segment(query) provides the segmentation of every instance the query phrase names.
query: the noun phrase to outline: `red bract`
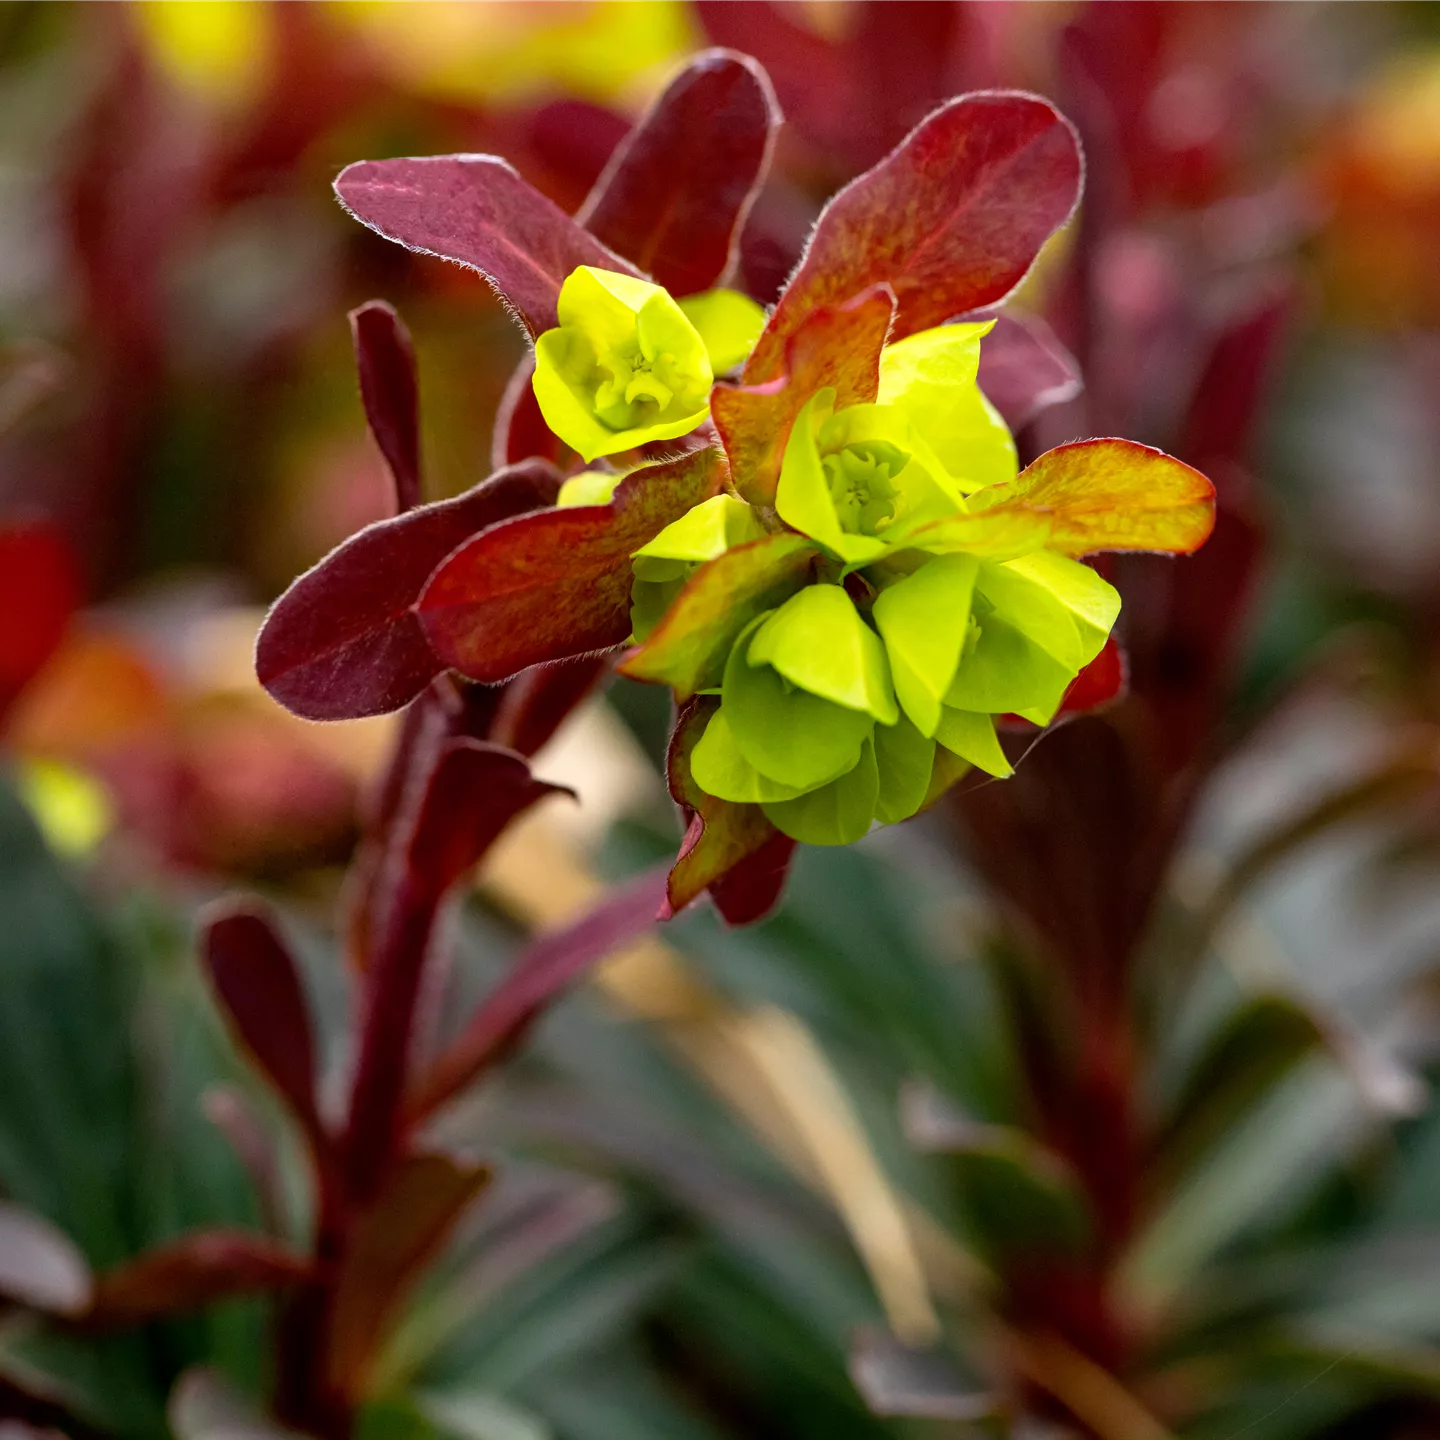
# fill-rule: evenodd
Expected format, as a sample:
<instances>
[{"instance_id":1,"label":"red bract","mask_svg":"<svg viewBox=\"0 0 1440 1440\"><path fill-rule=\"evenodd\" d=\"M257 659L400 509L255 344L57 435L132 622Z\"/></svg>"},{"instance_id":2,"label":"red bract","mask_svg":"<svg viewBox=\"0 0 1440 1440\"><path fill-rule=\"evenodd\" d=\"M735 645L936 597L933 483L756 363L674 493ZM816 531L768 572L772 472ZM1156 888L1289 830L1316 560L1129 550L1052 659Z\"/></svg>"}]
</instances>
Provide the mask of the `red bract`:
<instances>
[{"instance_id":1,"label":"red bract","mask_svg":"<svg viewBox=\"0 0 1440 1440\"><path fill-rule=\"evenodd\" d=\"M436 656L472 679L498 682L531 665L620 645L630 633L631 554L698 503L720 492L726 472L720 451L711 446L680 459L634 471L620 483L610 504L545 510L488 528L451 555L432 577L416 610Z\"/></svg>"},{"instance_id":2,"label":"red bract","mask_svg":"<svg viewBox=\"0 0 1440 1440\"><path fill-rule=\"evenodd\" d=\"M747 383L762 383L784 372L784 342L818 308L845 302L869 286L887 282L897 295L896 339L1003 300L1027 273L1045 240L1069 218L1079 200L1083 165L1074 128L1046 100L1018 92L990 92L957 98L924 120L891 155L839 192L820 215L801 264L784 291L744 371Z\"/></svg>"},{"instance_id":3,"label":"red bract","mask_svg":"<svg viewBox=\"0 0 1440 1440\"><path fill-rule=\"evenodd\" d=\"M783 453L793 424L803 406L819 388L835 387L837 408L874 401L878 390L880 356L896 315L895 295L889 284L879 284L836 306L824 307L807 316L785 343L785 373L760 384L718 385L712 393L712 415L736 474L742 476L741 493L753 503L773 504Z\"/></svg>"}]
</instances>

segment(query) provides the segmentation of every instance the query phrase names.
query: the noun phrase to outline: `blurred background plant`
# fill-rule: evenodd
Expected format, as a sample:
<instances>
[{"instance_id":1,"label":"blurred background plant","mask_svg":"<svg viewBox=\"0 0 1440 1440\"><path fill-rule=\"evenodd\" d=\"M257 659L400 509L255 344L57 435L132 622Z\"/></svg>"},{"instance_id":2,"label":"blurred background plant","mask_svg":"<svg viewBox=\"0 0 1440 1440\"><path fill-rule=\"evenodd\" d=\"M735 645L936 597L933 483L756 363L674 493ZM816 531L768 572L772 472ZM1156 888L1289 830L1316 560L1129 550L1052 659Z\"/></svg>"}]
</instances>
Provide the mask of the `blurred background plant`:
<instances>
[{"instance_id":1,"label":"blurred background plant","mask_svg":"<svg viewBox=\"0 0 1440 1440\"><path fill-rule=\"evenodd\" d=\"M1433 7L1386 4L511 3L11 4L0 11L0 674L8 783L0 803L0 1294L0 1416L72 1436L263 1437L275 1366L271 1299L310 1220L302 1137L238 1052L196 963L195 914L237 882L262 891L297 957L315 1024L323 1108L345 1070L352 983L329 917L394 729L385 721L306 727L262 697L249 664L260 608L297 572L394 502L357 400L344 311L378 294L404 313L423 374L427 499L460 492L490 470L491 422L523 346L483 284L349 223L328 192L335 171L357 157L492 150L573 211L628 125L689 52L712 42L753 54L770 72L788 123L741 244L744 288L773 299L821 202L951 93L1014 84L1051 96L1083 131L1087 203L1018 298L1079 360L1084 392L1063 383L1018 434L1028 454L1077 435L1118 433L1162 445L1216 479L1222 523L1194 560L1117 559L1130 696L1047 737L1012 779L846 852L803 854L778 915L747 931L696 914L612 959L551 1013L490 1083L440 1116L434 1144L494 1162L496 1178L410 1299L368 1374L360 1434L494 1440L938 1435L1267 1437L1440 1435L1440 1136L1429 1092L1437 1068L1436 957L1440 302L1440 41ZM535 761L582 802L548 801L506 833L455 917L448 1014L500 979L533 931L562 925L676 839L659 772L665 697L622 682L580 709ZM187 1290L186 1236L202 1232L233 1293Z\"/></svg>"}]
</instances>

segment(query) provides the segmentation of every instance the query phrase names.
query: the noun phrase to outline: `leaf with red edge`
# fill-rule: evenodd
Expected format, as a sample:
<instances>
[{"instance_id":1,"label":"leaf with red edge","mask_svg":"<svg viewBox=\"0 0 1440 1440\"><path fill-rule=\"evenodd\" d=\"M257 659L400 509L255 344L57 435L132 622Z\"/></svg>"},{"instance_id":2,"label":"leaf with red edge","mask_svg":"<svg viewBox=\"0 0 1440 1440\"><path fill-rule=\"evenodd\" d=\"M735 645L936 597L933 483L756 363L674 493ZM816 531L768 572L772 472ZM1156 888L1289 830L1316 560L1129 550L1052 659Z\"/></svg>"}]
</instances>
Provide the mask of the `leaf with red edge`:
<instances>
[{"instance_id":1,"label":"leaf with red edge","mask_svg":"<svg viewBox=\"0 0 1440 1440\"><path fill-rule=\"evenodd\" d=\"M526 182L506 161L491 155L449 155L359 162L347 166L335 180L335 193L351 215L382 235L413 250L438 256L479 271L533 337L555 326L559 289L571 272L582 264L633 275L635 268L615 254Z\"/></svg>"},{"instance_id":2,"label":"leaf with red edge","mask_svg":"<svg viewBox=\"0 0 1440 1440\"><path fill-rule=\"evenodd\" d=\"M1057 714L1064 715L1088 712L1107 704L1123 695L1127 684L1126 658L1112 635L1099 654L1082 669L1066 690Z\"/></svg>"},{"instance_id":3,"label":"leaf with red edge","mask_svg":"<svg viewBox=\"0 0 1440 1440\"><path fill-rule=\"evenodd\" d=\"M816 309L841 303L876 283L890 283L897 297L896 339L963 313L997 304L1024 278L1045 240L1069 218L1079 198L1083 164L1074 128L1046 100L1025 93L995 91L957 97L931 114L884 160L835 195L819 217L803 260L783 293L743 375L751 385L775 378L785 369L784 343Z\"/></svg>"},{"instance_id":4,"label":"leaf with red edge","mask_svg":"<svg viewBox=\"0 0 1440 1440\"><path fill-rule=\"evenodd\" d=\"M754 59L717 48L695 56L620 145L576 219L613 250L632 261L675 296L688 295L724 282L733 267L739 232L764 173L781 116L767 76Z\"/></svg>"},{"instance_id":5,"label":"leaf with red edge","mask_svg":"<svg viewBox=\"0 0 1440 1440\"><path fill-rule=\"evenodd\" d=\"M0 718L55 651L80 599L80 581L73 552L61 532L48 522L11 522L0 527L0 614L5 617L0 630Z\"/></svg>"},{"instance_id":6,"label":"leaf with red edge","mask_svg":"<svg viewBox=\"0 0 1440 1440\"><path fill-rule=\"evenodd\" d=\"M479 681L501 681L530 666L610 648L623 642L630 632L631 554L695 505L719 492L726 473L722 455L712 446L674 460L644 467L625 476L609 504L551 509L493 525L452 554L434 574L419 601L418 615L435 654L446 664Z\"/></svg>"},{"instance_id":7,"label":"leaf with red edge","mask_svg":"<svg viewBox=\"0 0 1440 1440\"><path fill-rule=\"evenodd\" d=\"M681 710L671 737L666 765L670 791L690 821L678 856L668 878L661 918L670 919L708 889L725 919L736 925L762 918L778 900L794 844L771 825L760 806L723 801L700 791L690 774L690 754L719 703L711 697L697 697Z\"/></svg>"},{"instance_id":8,"label":"leaf with red edge","mask_svg":"<svg viewBox=\"0 0 1440 1440\"><path fill-rule=\"evenodd\" d=\"M402 513L422 503L418 386L415 356L408 330L390 304L372 299L349 313L362 400L371 433L387 463L395 488L397 511Z\"/></svg>"},{"instance_id":9,"label":"leaf with red edge","mask_svg":"<svg viewBox=\"0 0 1440 1440\"><path fill-rule=\"evenodd\" d=\"M309 1008L297 967L289 950L267 913L249 906L225 903L211 908L201 927L201 952L215 995L238 1040L302 1124L319 1151L329 1144L317 1107L315 1046Z\"/></svg>"},{"instance_id":10,"label":"leaf with red edge","mask_svg":"<svg viewBox=\"0 0 1440 1440\"><path fill-rule=\"evenodd\" d=\"M436 1154L412 1156L395 1172L385 1190L358 1221L338 1275L326 1362L326 1381L339 1394L354 1399L363 1394L376 1353L399 1304L491 1178L488 1167Z\"/></svg>"},{"instance_id":11,"label":"leaf with red edge","mask_svg":"<svg viewBox=\"0 0 1440 1440\"><path fill-rule=\"evenodd\" d=\"M654 926L666 897L667 877L664 870L649 871L623 885L574 923L532 940L504 980L483 1002L460 1035L422 1079L408 1107L413 1121L419 1121L474 1080L485 1068L510 1049L548 1005L593 964Z\"/></svg>"},{"instance_id":12,"label":"leaf with red edge","mask_svg":"<svg viewBox=\"0 0 1440 1440\"><path fill-rule=\"evenodd\" d=\"M990 514L1017 504L1050 514L1048 548L1073 556L1116 550L1189 554L1201 546L1214 528L1214 487L1205 475L1159 450L1126 439L1102 438L1064 444L1041 455L1008 485L989 491L1000 502Z\"/></svg>"},{"instance_id":13,"label":"leaf with red edge","mask_svg":"<svg viewBox=\"0 0 1440 1440\"><path fill-rule=\"evenodd\" d=\"M560 479L548 462L532 460L498 472L465 494L366 527L293 582L272 608L257 640L256 667L260 682L273 697L295 713L316 720L348 719L394 711L412 700L446 666L431 649L413 607L439 562L476 533L503 519L552 504Z\"/></svg>"},{"instance_id":14,"label":"leaf with red edge","mask_svg":"<svg viewBox=\"0 0 1440 1440\"><path fill-rule=\"evenodd\" d=\"M742 497L761 505L773 505L785 447L797 415L816 390L830 386L837 390L836 409L876 400L880 357L896 311L893 291L882 283L836 307L824 307L806 317L786 343L784 375L760 385L716 385L711 396L712 417L729 456L735 485Z\"/></svg>"},{"instance_id":15,"label":"leaf with red edge","mask_svg":"<svg viewBox=\"0 0 1440 1440\"><path fill-rule=\"evenodd\" d=\"M84 1312L92 1300L92 1279L88 1264L74 1242L47 1219L19 1205L0 1201L0 1298L53 1314L74 1316Z\"/></svg>"},{"instance_id":16,"label":"leaf with red edge","mask_svg":"<svg viewBox=\"0 0 1440 1440\"><path fill-rule=\"evenodd\" d=\"M1077 364L1046 323L1035 316L1003 314L995 317L995 327L982 341L978 380L979 386L1013 432L1022 429L1049 407L1075 398L1083 387Z\"/></svg>"},{"instance_id":17,"label":"leaf with red edge","mask_svg":"<svg viewBox=\"0 0 1440 1440\"><path fill-rule=\"evenodd\" d=\"M791 533L776 533L734 548L699 567L669 607L656 629L618 665L619 672L630 678L670 686L682 702L703 689L719 686L732 645L746 626L762 612L775 608L801 588L819 549L805 537Z\"/></svg>"},{"instance_id":18,"label":"leaf with red edge","mask_svg":"<svg viewBox=\"0 0 1440 1440\"><path fill-rule=\"evenodd\" d=\"M213 1229L192 1232L161 1244L98 1277L87 1323L100 1327L131 1325L199 1308L234 1296L293 1287L313 1276L309 1259L263 1236L239 1230Z\"/></svg>"}]
</instances>

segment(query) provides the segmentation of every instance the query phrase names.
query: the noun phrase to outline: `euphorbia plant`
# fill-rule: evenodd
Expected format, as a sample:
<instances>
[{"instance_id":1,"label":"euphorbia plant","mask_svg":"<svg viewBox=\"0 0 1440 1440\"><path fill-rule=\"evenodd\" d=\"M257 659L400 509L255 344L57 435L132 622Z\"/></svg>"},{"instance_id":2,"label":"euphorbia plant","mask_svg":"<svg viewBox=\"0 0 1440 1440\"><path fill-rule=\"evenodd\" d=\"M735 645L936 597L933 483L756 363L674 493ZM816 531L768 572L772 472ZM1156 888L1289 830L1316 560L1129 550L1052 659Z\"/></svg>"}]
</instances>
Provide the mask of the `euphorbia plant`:
<instances>
[{"instance_id":1,"label":"euphorbia plant","mask_svg":"<svg viewBox=\"0 0 1440 1440\"><path fill-rule=\"evenodd\" d=\"M774 904L796 839L839 844L920 810L971 766L1006 775L996 716L1047 726L1071 694L1090 704L1114 694L1122 673L1107 643L1119 604L1107 582L1077 558L1109 549L1193 550L1209 533L1212 489L1200 474L1154 450L1115 439L1060 446L1020 472L1005 422L977 385L992 315L1078 201L1081 161L1073 130L1046 101L1022 94L988 93L950 101L824 210L796 273L768 317L724 284L778 118L764 76L744 57L710 51L682 74L620 148L580 215L569 218L492 156L357 163L336 181L341 201L384 235L481 270L534 342L497 425L495 474L456 499L421 505L414 374L404 333L384 306L356 312L357 350L370 425L391 466L401 514L361 532L295 583L271 613L256 650L259 677L280 701L316 720L411 708L354 869L348 939L363 980L349 1112L338 1129L315 1104L308 1037L283 948L260 914L227 911L209 930L211 971L236 1024L310 1137L318 1193L314 1258L285 1314L279 1401L284 1417L328 1436L349 1433L397 1299L482 1185L484 1170L423 1149L420 1122L497 1058L569 977L652 916L660 892L644 879L528 959L428 1069L415 1051L415 1015L445 897L514 817L549 791L525 762L628 641L623 673L671 688L680 704L669 759L671 789L691 823L660 908L667 915L708 890L727 920L752 920ZM1023 410L1055 385L1050 353L1028 392L1011 346L1009 399ZM291 1019L285 1044L258 1016L255 981Z\"/></svg>"},{"instance_id":2,"label":"euphorbia plant","mask_svg":"<svg viewBox=\"0 0 1440 1440\"><path fill-rule=\"evenodd\" d=\"M570 472L553 505L498 519L465 512L515 473L506 467L471 494L364 531L297 583L272 611L257 652L261 679L284 704L314 718L377 713L406 703L444 669L492 685L533 667L630 646L620 673L671 688L680 706L670 755L671 789L691 819L666 902L672 912L708 888L727 919L750 920L774 903L792 842L843 843L921 810L972 767L999 777L1011 773L996 721L1050 725L1072 692L1091 705L1115 693L1122 671L1108 645L1119 597L1081 558L1111 549L1189 553L1210 533L1213 489L1204 477L1169 456L1121 439L1061 445L1020 472L1011 433L977 381L993 315L1079 200L1081 161L1073 129L1045 100L1014 92L963 96L935 110L891 155L836 196L820 215L801 263L769 315L681 263L683 215L651 253L621 259L626 227L602 206L572 221L491 156L362 162L341 173L336 190L353 214L388 237L481 270L534 341L536 359L516 378L496 453L514 461L526 447ZM730 124L724 112L694 119L734 220L746 209L722 171ZM360 570L389 572L383 604L353 581ZM1094 682L1075 682L1099 658Z\"/></svg>"}]
</instances>

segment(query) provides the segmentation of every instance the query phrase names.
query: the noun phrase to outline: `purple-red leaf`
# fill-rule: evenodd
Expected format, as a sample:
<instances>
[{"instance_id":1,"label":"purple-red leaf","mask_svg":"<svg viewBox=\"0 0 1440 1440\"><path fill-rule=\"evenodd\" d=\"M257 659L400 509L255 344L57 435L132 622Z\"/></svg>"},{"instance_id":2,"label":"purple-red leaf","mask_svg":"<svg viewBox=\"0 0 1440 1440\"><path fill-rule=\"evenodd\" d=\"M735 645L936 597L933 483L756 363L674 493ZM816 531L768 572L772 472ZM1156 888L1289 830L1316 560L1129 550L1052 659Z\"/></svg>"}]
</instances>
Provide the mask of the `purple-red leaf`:
<instances>
[{"instance_id":1,"label":"purple-red leaf","mask_svg":"<svg viewBox=\"0 0 1440 1440\"><path fill-rule=\"evenodd\" d=\"M634 275L634 269L521 178L506 161L490 155L448 155L358 162L345 168L335 182L335 191L344 207L364 224L404 246L470 267L482 273L533 337L555 326L558 291L566 277L581 264Z\"/></svg>"},{"instance_id":2,"label":"purple-red leaf","mask_svg":"<svg viewBox=\"0 0 1440 1440\"><path fill-rule=\"evenodd\" d=\"M894 293L883 283L835 307L824 307L806 317L786 342L784 373L760 385L717 385L712 393L712 417L725 445L737 491L753 503L772 506L785 448L796 416L818 388L835 387L837 409L873 401L877 395L880 357L895 314Z\"/></svg>"},{"instance_id":3,"label":"purple-red leaf","mask_svg":"<svg viewBox=\"0 0 1440 1440\"><path fill-rule=\"evenodd\" d=\"M635 470L620 483L610 504L549 509L492 526L451 555L433 576L420 599L418 613L432 648L442 662L477 680L497 682L533 665L602 650L622 643L630 632L631 554L698 503L718 493L726 472L719 450L709 447L675 460Z\"/></svg>"},{"instance_id":4,"label":"purple-red leaf","mask_svg":"<svg viewBox=\"0 0 1440 1440\"><path fill-rule=\"evenodd\" d=\"M1046 100L1019 92L982 92L954 99L931 114L884 160L835 195L820 216L800 266L781 297L744 373L748 384L762 383L784 373L785 342L816 309L842 303L875 283L890 283L897 299L896 339L958 315L997 304L1024 278L1045 240L1071 215L1079 196L1083 167L1074 128Z\"/></svg>"},{"instance_id":5,"label":"purple-red leaf","mask_svg":"<svg viewBox=\"0 0 1440 1440\"><path fill-rule=\"evenodd\" d=\"M461 1217L489 1181L489 1168L440 1155L415 1155L406 1160L356 1226L338 1278L326 1362L326 1379L336 1392L351 1399L360 1397L378 1348L399 1305L428 1262L440 1249Z\"/></svg>"},{"instance_id":6,"label":"purple-red leaf","mask_svg":"<svg viewBox=\"0 0 1440 1440\"><path fill-rule=\"evenodd\" d=\"M193 1232L157 1246L98 1278L86 1323L101 1327L139 1324L155 1318L192 1310L239 1295L291 1287L308 1279L312 1274L310 1260L263 1236L239 1230L214 1229Z\"/></svg>"},{"instance_id":7,"label":"purple-red leaf","mask_svg":"<svg viewBox=\"0 0 1440 1440\"><path fill-rule=\"evenodd\" d=\"M389 304L373 299L349 313L362 400L371 432L390 470L395 489L397 512L403 513L419 505L422 500L417 369L409 331Z\"/></svg>"},{"instance_id":8,"label":"purple-red leaf","mask_svg":"<svg viewBox=\"0 0 1440 1440\"><path fill-rule=\"evenodd\" d=\"M734 264L739 231L765 171L780 115L767 75L750 57L719 49L697 55L669 86L616 151L576 219L615 252L626 257L674 295L688 295L725 282Z\"/></svg>"},{"instance_id":9,"label":"purple-red leaf","mask_svg":"<svg viewBox=\"0 0 1440 1440\"><path fill-rule=\"evenodd\" d=\"M71 1316L83 1313L91 1302L92 1277L85 1258L71 1239L42 1216L18 1205L0 1201L0 1298L50 1313Z\"/></svg>"},{"instance_id":10,"label":"purple-red leaf","mask_svg":"<svg viewBox=\"0 0 1440 1440\"><path fill-rule=\"evenodd\" d=\"M555 732L568 716L595 688L609 670L608 656L581 656L524 671L505 685L494 711L487 738L527 756L535 754Z\"/></svg>"},{"instance_id":11,"label":"purple-red leaf","mask_svg":"<svg viewBox=\"0 0 1440 1440\"><path fill-rule=\"evenodd\" d=\"M1050 406L1073 399L1083 387L1075 360L1041 319L1031 316L1004 314L997 317L995 327L982 342L978 380L981 390L994 405L1012 432L1020 430Z\"/></svg>"},{"instance_id":12,"label":"purple-red leaf","mask_svg":"<svg viewBox=\"0 0 1440 1440\"><path fill-rule=\"evenodd\" d=\"M320 1149L327 1144L315 1097L315 1047L308 1005L294 959L269 917L259 910L226 904L213 908L203 926L201 945L203 958L215 995L236 1037Z\"/></svg>"},{"instance_id":13,"label":"purple-red leaf","mask_svg":"<svg viewBox=\"0 0 1440 1440\"><path fill-rule=\"evenodd\" d=\"M491 1063L508 1050L550 1003L588 968L618 947L652 928L666 899L667 877L663 869L647 872L619 889L578 920L560 930L539 936L524 950L508 975L481 1005L465 1029L422 1080L408 1107L413 1118L421 1119L465 1087Z\"/></svg>"},{"instance_id":14,"label":"purple-red leaf","mask_svg":"<svg viewBox=\"0 0 1440 1440\"><path fill-rule=\"evenodd\" d=\"M681 709L671 739L666 763L670 792L689 820L678 857L670 872L661 918L670 919L708 889L725 919L733 924L744 924L763 917L778 901L795 843L770 824L760 806L723 801L700 791L690 774L690 755L718 702L700 696Z\"/></svg>"},{"instance_id":15,"label":"purple-red leaf","mask_svg":"<svg viewBox=\"0 0 1440 1440\"><path fill-rule=\"evenodd\" d=\"M432 651L413 608L436 565L471 536L502 519L552 504L559 479L550 465L536 459L498 472L467 493L372 525L352 537L290 586L271 609L257 641L256 667L259 680L274 698L298 715L317 720L353 718L392 711L410 702L446 666Z\"/></svg>"}]
</instances>

